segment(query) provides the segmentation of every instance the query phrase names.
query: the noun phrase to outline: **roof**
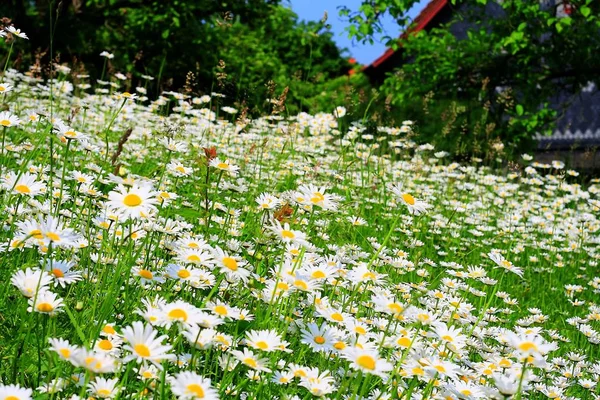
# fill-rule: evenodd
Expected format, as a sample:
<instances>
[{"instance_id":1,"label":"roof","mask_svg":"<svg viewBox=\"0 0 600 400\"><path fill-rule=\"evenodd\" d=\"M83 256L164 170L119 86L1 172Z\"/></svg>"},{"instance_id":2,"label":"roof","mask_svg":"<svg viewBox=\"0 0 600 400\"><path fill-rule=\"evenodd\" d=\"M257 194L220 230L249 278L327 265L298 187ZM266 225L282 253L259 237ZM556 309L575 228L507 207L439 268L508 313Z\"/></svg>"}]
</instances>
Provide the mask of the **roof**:
<instances>
[{"instance_id":1,"label":"roof","mask_svg":"<svg viewBox=\"0 0 600 400\"><path fill-rule=\"evenodd\" d=\"M415 33L425 29L437 14L448 4L448 0L431 0L421 12L413 21L413 27L409 30L404 32L400 37L400 39L406 38L409 33ZM394 54L396 50L390 48L385 51L385 53L375 60L375 61L365 68L376 68Z\"/></svg>"}]
</instances>

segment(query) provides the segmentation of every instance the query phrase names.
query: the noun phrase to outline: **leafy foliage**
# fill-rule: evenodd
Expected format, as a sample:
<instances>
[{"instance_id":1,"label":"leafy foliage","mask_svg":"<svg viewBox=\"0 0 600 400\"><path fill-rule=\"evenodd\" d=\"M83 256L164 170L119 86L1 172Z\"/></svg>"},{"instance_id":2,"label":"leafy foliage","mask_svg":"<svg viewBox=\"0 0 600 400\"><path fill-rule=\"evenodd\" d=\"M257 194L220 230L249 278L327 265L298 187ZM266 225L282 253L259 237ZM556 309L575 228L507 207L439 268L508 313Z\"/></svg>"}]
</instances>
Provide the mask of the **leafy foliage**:
<instances>
[{"instance_id":1,"label":"leafy foliage","mask_svg":"<svg viewBox=\"0 0 600 400\"><path fill-rule=\"evenodd\" d=\"M58 56L61 62L76 62L82 65L78 73L84 69L95 78L101 78L104 62L98 49L105 49L116 55L109 65L110 71L123 73L129 77L133 87L142 73L156 77L156 86L150 89L156 94L165 89L188 86L191 91L202 93L219 90L225 91L230 101L245 102L250 108L261 107L276 85L278 94L288 85L291 89L287 100L297 108L305 107L305 98L313 96L320 90L317 84L345 73L350 67L333 41L326 22L299 22L296 14L276 0L217 1L207 0L124 0L38 1L11 0L0 5L0 14L11 18L13 23L29 34L31 40L19 59L22 65L34 61L36 52L44 60ZM223 73L220 88L215 79L215 72ZM224 63L224 70L215 70L221 59Z\"/></svg>"},{"instance_id":2,"label":"leafy foliage","mask_svg":"<svg viewBox=\"0 0 600 400\"><path fill-rule=\"evenodd\" d=\"M559 114L560 108L567 106L572 97L591 82L600 83L600 60L595 56L600 49L600 20L598 16L600 5L590 0L569 1L571 14L560 18L556 11L564 6L561 2L538 2L479 0L452 0L453 18L439 28L406 35L400 43L390 41L390 45L400 45L408 62L402 65L396 73L387 77L383 92L393 95L393 101L408 117L423 121L435 121L427 124L426 138L451 147L455 151L485 151L485 145L496 138L516 144L522 144L530 139L534 133L550 131ZM352 23L349 34L362 41L369 41L383 32L379 22L381 15L389 13L410 30L408 11L418 2L414 0L365 0L359 11L353 13L346 9L341 11Z\"/></svg>"}]
</instances>

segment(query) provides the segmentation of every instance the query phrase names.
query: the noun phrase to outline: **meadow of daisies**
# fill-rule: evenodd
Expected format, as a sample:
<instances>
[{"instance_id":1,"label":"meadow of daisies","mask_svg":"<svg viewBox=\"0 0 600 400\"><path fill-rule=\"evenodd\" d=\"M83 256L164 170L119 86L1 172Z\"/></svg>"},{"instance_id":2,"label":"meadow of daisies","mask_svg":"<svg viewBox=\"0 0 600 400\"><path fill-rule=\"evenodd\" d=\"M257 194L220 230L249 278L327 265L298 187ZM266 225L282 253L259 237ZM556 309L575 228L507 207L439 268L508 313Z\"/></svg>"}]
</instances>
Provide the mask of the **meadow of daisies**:
<instances>
[{"instance_id":1,"label":"meadow of daisies","mask_svg":"<svg viewBox=\"0 0 600 400\"><path fill-rule=\"evenodd\" d=\"M317 115L285 115L279 103L262 118L249 120L217 93L197 97L170 92L154 100L146 99L143 86L129 91L119 74L92 84L80 75L74 85L66 66L55 66L57 78L47 82L7 68L0 81L0 185L0 400L110 398L151 399L486 399L599 398L600 360L600 320L598 263L600 186L596 179L580 184L580 177L561 163L537 164L526 155L511 170L491 169L475 158L469 165L452 162L450 155L411 141L412 123L381 128L371 135L361 123L347 121L342 106ZM25 34L13 28L10 34L25 40Z\"/></svg>"}]
</instances>

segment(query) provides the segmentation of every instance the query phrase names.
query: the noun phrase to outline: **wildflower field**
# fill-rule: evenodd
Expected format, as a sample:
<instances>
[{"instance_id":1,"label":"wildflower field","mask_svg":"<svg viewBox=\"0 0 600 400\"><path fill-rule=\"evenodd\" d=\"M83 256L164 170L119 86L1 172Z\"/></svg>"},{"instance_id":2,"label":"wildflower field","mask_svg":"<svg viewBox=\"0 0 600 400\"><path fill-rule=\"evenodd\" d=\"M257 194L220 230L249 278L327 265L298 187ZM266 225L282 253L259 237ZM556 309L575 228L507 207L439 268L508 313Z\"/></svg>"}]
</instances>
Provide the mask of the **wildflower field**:
<instances>
[{"instance_id":1,"label":"wildflower field","mask_svg":"<svg viewBox=\"0 0 600 400\"><path fill-rule=\"evenodd\" d=\"M82 78L71 84L67 68L61 66L57 80L42 81L7 68L0 84L1 163L0 220L0 400L104 398L157 399L486 399L597 398L600 375L598 287L600 185L594 179L582 185L576 171L565 170L563 163L537 164L528 155L510 170L491 169L475 158L469 165L452 162L450 155L411 141L411 122L369 133L360 122L347 121L342 106L323 114L286 116L280 102L264 118L248 119L242 111L227 107L219 93L197 97L170 92L153 101L144 98L144 87L131 95L116 76L93 87Z\"/></svg>"}]
</instances>

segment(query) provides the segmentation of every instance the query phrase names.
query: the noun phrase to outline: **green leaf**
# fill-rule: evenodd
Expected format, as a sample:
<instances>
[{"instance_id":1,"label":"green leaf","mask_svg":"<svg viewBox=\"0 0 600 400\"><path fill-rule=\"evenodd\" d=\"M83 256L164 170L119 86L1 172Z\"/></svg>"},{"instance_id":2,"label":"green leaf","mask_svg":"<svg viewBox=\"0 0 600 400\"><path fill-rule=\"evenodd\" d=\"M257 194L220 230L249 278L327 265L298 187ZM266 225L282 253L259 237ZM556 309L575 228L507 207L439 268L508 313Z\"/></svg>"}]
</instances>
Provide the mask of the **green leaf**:
<instances>
[{"instance_id":1,"label":"green leaf","mask_svg":"<svg viewBox=\"0 0 600 400\"><path fill-rule=\"evenodd\" d=\"M522 105L518 104L517 106L516 104L516 111L517 115L522 116L524 113L524 107Z\"/></svg>"},{"instance_id":2,"label":"green leaf","mask_svg":"<svg viewBox=\"0 0 600 400\"><path fill-rule=\"evenodd\" d=\"M162 31L162 37L163 39L167 39L168 38L170 33L169 29Z\"/></svg>"},{"instance_id":3,"label":"green leaf","mask_svg":"<svg viewBox=\"0 0 600 400\"><path fill-rule=\"evenodd\" d=\"M586 6L582 6L580 9L581 14L585 17L587 18L591 13L591 11L590 7Z\"/></svg>"}]
</instances>

